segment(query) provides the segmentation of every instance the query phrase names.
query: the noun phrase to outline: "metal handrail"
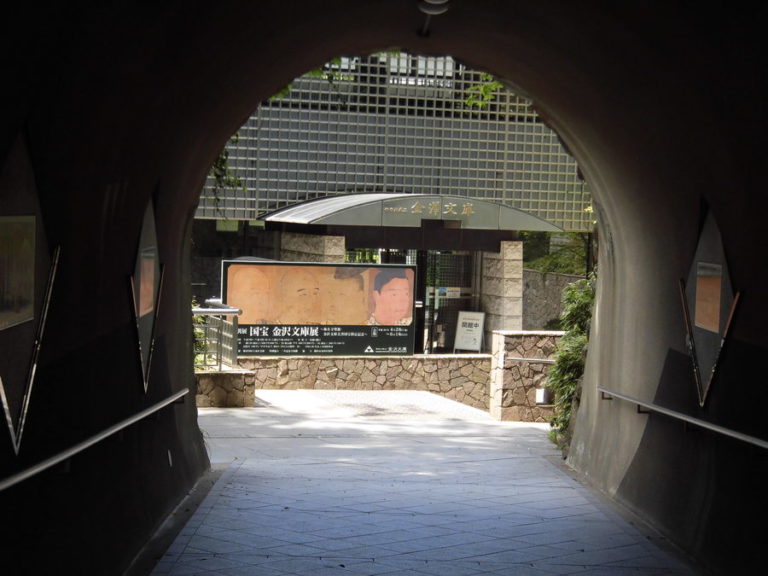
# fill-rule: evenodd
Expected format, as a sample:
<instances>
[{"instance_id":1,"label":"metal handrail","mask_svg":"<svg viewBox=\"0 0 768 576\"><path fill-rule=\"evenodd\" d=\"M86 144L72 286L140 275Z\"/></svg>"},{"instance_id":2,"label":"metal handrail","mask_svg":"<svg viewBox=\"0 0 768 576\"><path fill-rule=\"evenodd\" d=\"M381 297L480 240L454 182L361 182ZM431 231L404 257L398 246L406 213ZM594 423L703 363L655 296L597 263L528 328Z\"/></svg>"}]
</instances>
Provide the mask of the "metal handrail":
<instances>
[{"instance_id":1,"label":"metal handrail","mask_svg":"<svg viewBox=\"0 0 768 576\"><path fill-rule=\"evenodd\" d=\"M243 313L242 309L226 306L228 307L211 308L207 307L203 308L192 308L193 315L211 316L212 315L239 315Z\"/></svg>"},{"instance_id":2,"label":"metal handrail","mask_svg":"<svg viewBox=\"0 0 768 576\"><path fill-rule=\"evenodd\" d=\"M553 364L557 361L553 359L539 358L517 357L504 356L505 361L506 360L527 362L532 363Z\"/></svg>"},{"instance_id":3,"label":"metal handrail","mask_svg":"<svg viewBox=\"0 0 768 576\"><path fill-rule=\"evenodd\" d=\"M768 441L708 422L708 421L693 417L683 413L648 402L620 393L610 390L602 386L597 386L598 391L607 395L613 397L641 406L647 409L688 423L765 449L768 449Z\"/></svg>"},{"instance_id":4,"label":"metal handrail","mask_svg":"<svg viewBox=\"0 0 768 576\"><path fill-rule=\"evenodd\" d=\"M201 353L203 358L201 368L206 369L211 366L218 366L218 370L221 371L224 363L235 367L237 363L237 343L238 317L243 311L238 308L226 305L217 300L207 300L206 304L210 307L198 307L192 308L192 315L205 318L204 325L195 325L203 330L202 338L195 337L195 342L204 342L204 349ZM215 348L213 355L216 360L212 363L208 362L209 348L212 344ZM231 323L226 320L227 316L233 317ZM196 351L195 362L196 370L198 366ZM232 329L231 333L226 333L229 325ZM225 354L225 347L230 352Z\"/></svg>"},{"instance_id":5,"label":"metal handrail","mask_svg":"<svg viewBox=\"0 0 768 576\"><path fill-rule=\"evenodd\" d=\"M0 492L68 459L129 426L147 417L174 402L189 393L189 388L184 388L178 392L138 413L67 449L22 471L12 475L0 481Z\"/></svg>"}]
</instances>

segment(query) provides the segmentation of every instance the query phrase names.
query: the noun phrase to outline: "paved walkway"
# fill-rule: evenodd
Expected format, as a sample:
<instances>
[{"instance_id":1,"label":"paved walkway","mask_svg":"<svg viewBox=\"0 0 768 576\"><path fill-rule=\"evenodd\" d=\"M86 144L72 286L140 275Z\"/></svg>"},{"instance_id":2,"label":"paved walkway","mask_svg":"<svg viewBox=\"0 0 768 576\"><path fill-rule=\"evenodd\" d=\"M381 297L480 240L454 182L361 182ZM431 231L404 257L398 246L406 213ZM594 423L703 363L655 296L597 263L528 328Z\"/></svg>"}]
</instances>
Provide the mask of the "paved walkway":
<instances>
[{"instance_id":1,"label":"paved walkway","mask_svg":"<svg viewBox=\"0 0 768 576\"><path fill-rule=\"evenodd\" d=\"M599 497L572 479L562 466L543 425L495 422L485 413L424 392L257 391L259 407L247 409L200 409L199 422L205 433L213 463L229 465L151 573L155 575L362 576L384 575L427 576L511 575L694 575L672 554L656 545L660 540L622 518Z\"/></svg>"}]
</instances>

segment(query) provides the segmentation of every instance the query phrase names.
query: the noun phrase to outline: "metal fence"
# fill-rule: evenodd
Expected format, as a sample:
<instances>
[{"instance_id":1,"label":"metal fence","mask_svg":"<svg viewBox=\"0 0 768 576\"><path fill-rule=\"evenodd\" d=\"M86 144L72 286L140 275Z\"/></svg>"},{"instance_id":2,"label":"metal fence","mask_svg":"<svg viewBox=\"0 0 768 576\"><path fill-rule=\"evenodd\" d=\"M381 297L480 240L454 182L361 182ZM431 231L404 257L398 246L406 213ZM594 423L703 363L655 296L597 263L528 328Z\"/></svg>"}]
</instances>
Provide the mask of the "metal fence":
<instances>
[{"instance_id":1,"label":"metal fence","mask_svg":"<svg viewBox=\"0 0 768 576\"><path fill-rule=\"evenodd\" d=\"M194 365L196 371L216 370L220 371L237 367L237 342L238 316L243 310L227 306L218 305L217 307L203 308L193 308L194 351L195 355Z\"/></svg>"}]
</instances>

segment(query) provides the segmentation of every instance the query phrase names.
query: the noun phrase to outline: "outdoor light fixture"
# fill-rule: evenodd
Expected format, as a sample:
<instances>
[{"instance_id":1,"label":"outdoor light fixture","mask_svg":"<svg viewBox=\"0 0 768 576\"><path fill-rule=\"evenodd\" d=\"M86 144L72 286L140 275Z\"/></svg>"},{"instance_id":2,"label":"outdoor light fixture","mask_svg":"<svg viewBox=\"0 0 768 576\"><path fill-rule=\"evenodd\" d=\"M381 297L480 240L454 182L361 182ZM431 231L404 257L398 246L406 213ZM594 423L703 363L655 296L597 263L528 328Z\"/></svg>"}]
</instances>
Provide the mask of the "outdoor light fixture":
<instances>
[{"instance_id":1,"label":"outdoor light fixture","mask_svg":"<svg viewBox=\"0 0 768 576\"><path fill-rule=\"evenodd\" d=\"M425 37L429 35L429 26L431 17L445 13L448 9L450 0L419 0L418 5L419 10L426 15L424 24L418 34Z\"/></svg>"}]
</instances>

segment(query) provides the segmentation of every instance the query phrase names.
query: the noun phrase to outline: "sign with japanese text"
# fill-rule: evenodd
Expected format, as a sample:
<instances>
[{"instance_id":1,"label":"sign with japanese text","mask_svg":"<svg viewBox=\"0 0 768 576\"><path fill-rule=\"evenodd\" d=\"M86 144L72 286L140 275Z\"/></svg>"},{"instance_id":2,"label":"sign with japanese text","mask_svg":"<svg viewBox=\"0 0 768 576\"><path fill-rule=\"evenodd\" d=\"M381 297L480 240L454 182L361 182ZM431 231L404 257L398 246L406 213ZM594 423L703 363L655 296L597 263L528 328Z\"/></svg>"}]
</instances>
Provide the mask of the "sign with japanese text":
<instances>
[{"instance_id":1,"label":"sign with japanese text","mask_svg":"<svg viewBox=\"0 0 768 576\"><path fill-rule=\"evenodd\" d=\"M414 198L402 197L384 200L382 208L382 226L410 226L419 227L421 220L449 220L460 221L463 228L486 229L499 229L499 206L487 203L481 203L469 198L444 197L440 196L419 196Z\"/></svg>"},{"instance_id":2,"label":"sign with japanese text","mask_svg":"<svg viewBox=\"0 0 768 576\"><path fill-rule=\"evenodd\" d=\"M223 298L226 304L243 310L238 327L238 355L400 355L413 353L415 330L413 320L415 267L399 265L315 264L272 262L232 261L222 262Z\"/></svg>"},{"instance_id":3,"label":"sign with japanese text","mask_svg":"<svg viewBox=\"0 0 768 576\"><path fill-rule=\"evenodd\" d=\"M480 351L481 349L484 326L484 318L485 314L482 312L459 311L458 316L454 346L454 350Z\"/></svg>"}]
</instances>

